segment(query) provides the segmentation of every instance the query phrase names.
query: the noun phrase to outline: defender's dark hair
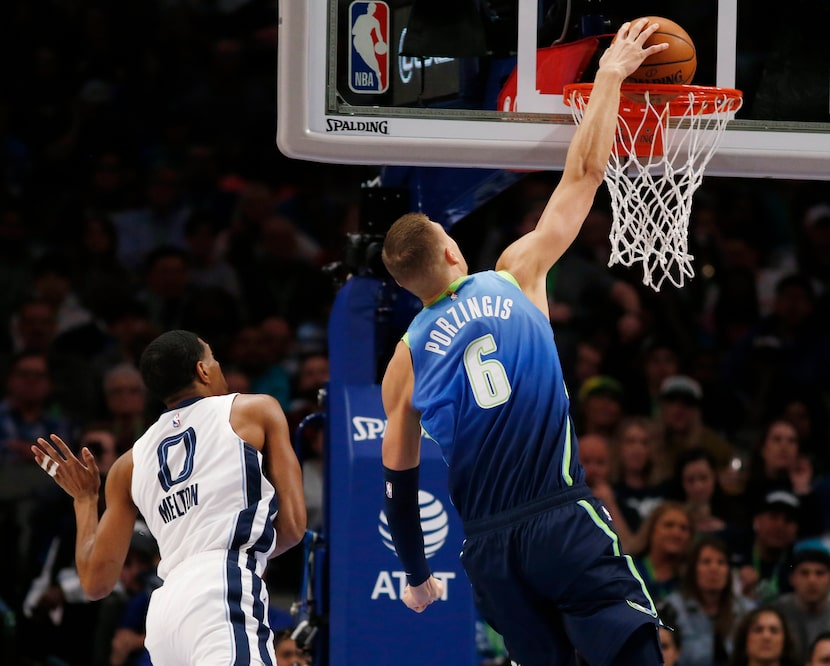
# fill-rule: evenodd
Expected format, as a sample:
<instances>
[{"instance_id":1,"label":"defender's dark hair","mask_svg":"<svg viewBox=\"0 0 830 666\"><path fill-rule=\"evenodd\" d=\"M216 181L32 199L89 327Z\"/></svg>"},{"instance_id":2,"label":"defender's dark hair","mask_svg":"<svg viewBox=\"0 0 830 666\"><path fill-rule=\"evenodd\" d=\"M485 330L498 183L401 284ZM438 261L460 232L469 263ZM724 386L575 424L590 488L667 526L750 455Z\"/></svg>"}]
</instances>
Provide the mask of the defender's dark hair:
<instances>
[{"instance_id":1,"label":"defender's dark hair","mask_svg":"<svg viewBox=\"0 0 830 666\"><path fill-rule=\"evenodd\" d=\"M192 385L196 376L196 364L203 358L205 349L203 344L195 333L183 330L172 330L162 334L147 345L140 359L140 370L144 383L149 391L164 403Z\"/></svg>"}]
</instances>

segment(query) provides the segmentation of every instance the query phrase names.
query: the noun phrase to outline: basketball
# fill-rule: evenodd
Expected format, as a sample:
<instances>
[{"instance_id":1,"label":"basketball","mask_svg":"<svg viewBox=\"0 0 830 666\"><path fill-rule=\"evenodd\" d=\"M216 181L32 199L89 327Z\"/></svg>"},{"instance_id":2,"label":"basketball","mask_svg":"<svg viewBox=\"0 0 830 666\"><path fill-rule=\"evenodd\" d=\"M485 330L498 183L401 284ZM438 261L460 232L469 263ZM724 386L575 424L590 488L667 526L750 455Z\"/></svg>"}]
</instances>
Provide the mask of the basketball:
<instances>
[{"instance_id":1,"label":"basketball","mask_svg":"<svg viewBox=\"0 0 830 666\"><path fill-rule=\"evenodd\" d=\"M387 47L388 49L386 42L379 41L375 43L374 49L377 55L383 55L387 53Z\"/></svg>"},{"instance_id":2,"label":"basketball","mask_svg":"<svg viewBox=\"0 0 830 666\"><path fill-rule=\"evenodd\" d=\"M648 16L649 23L655 22L659 24L658 29L645 41L644 46L665 42L669 43L669 48L645 59L641 66L625 81L629 83L686 84L691 82L696 71L697 61L695 46L688 33L674 21L662 17Z\"/></svg>"}]
</instances>

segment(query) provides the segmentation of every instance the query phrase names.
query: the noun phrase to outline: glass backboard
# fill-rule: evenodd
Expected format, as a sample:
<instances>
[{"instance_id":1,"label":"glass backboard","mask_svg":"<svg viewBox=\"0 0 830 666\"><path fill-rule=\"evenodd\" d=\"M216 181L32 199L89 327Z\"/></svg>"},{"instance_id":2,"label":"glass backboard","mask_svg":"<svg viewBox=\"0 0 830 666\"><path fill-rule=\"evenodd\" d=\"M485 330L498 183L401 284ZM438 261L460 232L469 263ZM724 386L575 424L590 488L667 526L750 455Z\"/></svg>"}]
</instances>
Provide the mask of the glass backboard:
<instances>
[{"instance_id":1,"label":"glass backboard","mask_svg":"<svg viewBox=\"0 0 830 666\"><path fill-rule=\"evenodd\" d=\"M709 175L830 180L830 49L824 33L830 23L830 3L825 0L791 0L784 11L762 11L753 0L687 0L671 2L577 0L280 0L277 144L288 157L331 163L452 166L528 170L561 168L575 125L562 94L562 84L591 81L599 55L622 22L643 15L665 16L679 23L693 37L699 65L692 84L741 89L745 100L706 170Z\"/></svg>"}]
</instances>

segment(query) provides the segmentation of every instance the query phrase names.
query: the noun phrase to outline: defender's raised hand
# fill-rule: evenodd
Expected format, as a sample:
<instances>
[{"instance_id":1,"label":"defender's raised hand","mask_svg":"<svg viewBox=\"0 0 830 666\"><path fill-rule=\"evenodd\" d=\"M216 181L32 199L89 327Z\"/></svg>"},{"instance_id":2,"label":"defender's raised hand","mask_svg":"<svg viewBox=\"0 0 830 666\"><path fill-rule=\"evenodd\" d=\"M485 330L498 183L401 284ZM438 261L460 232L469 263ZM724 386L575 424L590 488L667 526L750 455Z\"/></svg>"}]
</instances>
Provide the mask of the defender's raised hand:
<instances>
[{"instance_id":1,"label":"defender's raised hand","mask_svg":"<svg viewBox=\"0 0 830 666\"><path fill-rule=\"evenodd\" d=\"M85 446L81 451L82 460L78 459L72 452L64 441L57 434L50 434L50 441L39 437L36 445L31 446L31 450L38 465L55 480L57 484L76 500L91 497L97 498L101 484L99 469L92 453Z\"/></svg>"}]
</instances>

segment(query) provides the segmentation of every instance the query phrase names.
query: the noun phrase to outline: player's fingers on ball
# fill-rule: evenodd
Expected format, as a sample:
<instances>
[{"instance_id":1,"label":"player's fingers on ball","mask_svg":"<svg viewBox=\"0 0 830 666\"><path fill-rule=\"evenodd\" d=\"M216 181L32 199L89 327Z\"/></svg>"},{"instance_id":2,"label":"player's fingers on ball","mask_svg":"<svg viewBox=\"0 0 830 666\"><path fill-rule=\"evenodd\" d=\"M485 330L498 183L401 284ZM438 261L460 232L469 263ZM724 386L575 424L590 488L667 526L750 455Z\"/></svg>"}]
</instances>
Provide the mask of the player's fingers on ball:
<instances>
[{"instance_id":1,"label":"player's fingers on ball","mask_svg":"<svg viewBox=\"0 0 830 666\"><path fill-rule=\"evenodd\" d=\"M636 38L637 43L641 45L657 31L660 25L657 22L642 26L642 30L638 34ZM643 19L643 21L647 21L647 19Z\"/></svg>"}]
</instances>

